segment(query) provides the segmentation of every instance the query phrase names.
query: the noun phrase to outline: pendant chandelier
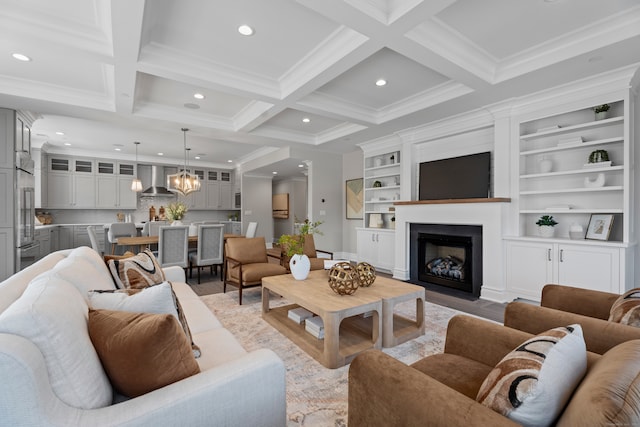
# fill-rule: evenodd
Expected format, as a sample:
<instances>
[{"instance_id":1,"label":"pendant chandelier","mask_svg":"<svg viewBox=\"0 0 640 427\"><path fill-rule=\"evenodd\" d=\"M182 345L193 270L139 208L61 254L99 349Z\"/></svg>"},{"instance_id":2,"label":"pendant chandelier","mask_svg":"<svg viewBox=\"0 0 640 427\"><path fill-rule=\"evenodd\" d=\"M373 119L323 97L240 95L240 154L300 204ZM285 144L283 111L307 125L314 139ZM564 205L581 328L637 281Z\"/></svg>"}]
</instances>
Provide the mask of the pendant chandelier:
<instances>
[{"instance_id":1,"label":"pendant chandelier","mask_svg":"<svg viewBox=\"0 0 640 427\"><path fill-rule=\"evenodd\" d=\"M184 168L176 173L167 176L167 189L172 192L180 194L185 196L193 192L200 190L201 184L197 175L188 172L187 161L186 132L190 129L186 128L182 128L184 145Z\"/></svg>"},{"instance_id":2,"label":"pendant chandelier","mask_svg":"<svg viewBox=\"0 0 640 427\"><path fill-rule=\"evenodd\" d=\"M138 152L138 145L141 143L137 141L134 142L135 146L135 151L136 155L135 158L136 162L135 166L136 170L136 176L132 181L131 186L131 190L135 192L141 192L142 190L142 185L141 181L138 177L137 174Z\"/></svg>"}]
</instances>

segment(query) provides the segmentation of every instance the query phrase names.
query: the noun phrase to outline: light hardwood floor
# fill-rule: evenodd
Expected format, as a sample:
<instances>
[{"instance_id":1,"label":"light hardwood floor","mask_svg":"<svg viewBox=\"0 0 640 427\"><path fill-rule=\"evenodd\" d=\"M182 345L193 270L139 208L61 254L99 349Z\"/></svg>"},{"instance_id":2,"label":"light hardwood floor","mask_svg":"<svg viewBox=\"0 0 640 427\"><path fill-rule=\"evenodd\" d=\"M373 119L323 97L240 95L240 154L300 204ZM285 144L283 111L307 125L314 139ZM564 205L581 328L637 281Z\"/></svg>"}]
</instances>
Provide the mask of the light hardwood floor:
<instances>
[{"instance_id":1,"label":"light hardwood floor","mask_svg":"<svg viewBox=\"0 0 640 427\"><path fill-rule=\"evenodd\" d=\"M499 322L503 322L504 311L506 304L502 304L479 299L471 299L462 292L450 291L434 285L433 287L426 289L426 301L485 318ZM223 284L218 271L218 275L212 276L208 269L204 268L201 273L201 284L197 284L197 278L195 268L193 274L193 278L189 278L187 273L187 281L199 296L220 293L223 291ZM237 291L237 287L229 286L227 292ZM385 277L391 277L390 275L378 272L381 275Z\"/></svg>"}]
</instances>

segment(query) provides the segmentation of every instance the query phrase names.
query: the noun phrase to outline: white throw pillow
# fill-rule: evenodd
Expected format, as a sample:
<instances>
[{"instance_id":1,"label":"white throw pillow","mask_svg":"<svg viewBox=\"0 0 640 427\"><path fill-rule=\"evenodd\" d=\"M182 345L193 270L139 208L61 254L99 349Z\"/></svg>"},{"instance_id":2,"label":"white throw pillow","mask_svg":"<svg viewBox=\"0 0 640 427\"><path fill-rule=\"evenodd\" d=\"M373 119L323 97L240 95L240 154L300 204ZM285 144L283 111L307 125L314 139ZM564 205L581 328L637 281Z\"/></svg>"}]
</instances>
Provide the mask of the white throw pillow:
<instances>
[{"instance_id":1,"label":"white throw pillow","mask_svg":"<svg viewBox=\"0 0 640 427\"><path fill-rule=\"evenodd\" d=\"M62 401L72 407L86 409L92 409L108 406L112 403L113 393L112 388L90 339L88 331L88 307L86 301L74 286L65 281L50 275L38 277L31 282L21 297L0 315L0 332L21 336L31 341L38 347L44 358L53 391Z\"/></svg>"},{"instance_id":2,"label":"white throw pillow","mask_svg":"<svg viewBox=\"0 0 640 427\"><path fill-rule=\"evenodd\" d=\"M88 290L99 289L107 290L115 288L111 275L105 263L94 250L84 247L73 250L67 259L60 261L50 273L70 283L76 287L82 296L86 296Z\"/></svg>"},{"instance_id":3,"label":"white throw pillow","mask_svg":"<svg viewBox=\"0 0 640 427\"><path fill-rule=\"evenodd\" d=\"M581 325L575 324L567 327L555 328L540 334L526 341L504 357L486 378L479 391L476 400L492 409L525 426L551 426L564 408L568 400L586 372L587 358Z\"/></svg>"},{"instance_id":4,"label":"white throw pillow","mask_svg":"<svg viewBox=\"0 0 640 427\"><path fill-rule=\"evenodd\" d=\"M174 316L176 320L180 320L175 305L170 283L165 281L163 283L145 288L136 293L131 295L125 292L109 292L91 291L88 293L89 305L94 309L105 309L132 312L150 313L157 314L170 314Z\"/></svg>"}]
</instances>

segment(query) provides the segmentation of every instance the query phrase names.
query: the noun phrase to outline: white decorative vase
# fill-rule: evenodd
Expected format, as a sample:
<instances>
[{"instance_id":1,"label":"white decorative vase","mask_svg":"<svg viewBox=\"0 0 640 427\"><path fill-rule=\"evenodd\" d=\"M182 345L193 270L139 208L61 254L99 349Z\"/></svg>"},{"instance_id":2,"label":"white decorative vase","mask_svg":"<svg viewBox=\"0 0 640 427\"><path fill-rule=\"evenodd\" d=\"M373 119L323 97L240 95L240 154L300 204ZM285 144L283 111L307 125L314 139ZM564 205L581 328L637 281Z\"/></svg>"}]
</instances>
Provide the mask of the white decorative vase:
<instances>
[{"instance_id":1,"label":"white decorative vase","mask_svg":"<svg viewBox=\"0 0 640 427\"><path fill-rule=\"evenodd\" d=\"M539 232L540 236L545 238L549 238L553 237L554 233L554 227L552 226L546 225L542 225L540 226L539 227Z\"/></svg>"},{"instance_id":2,"label":"white decorative vase","mask_svg":"<svg viewBox=\"0 0 640 427\"><path fill-rule=\"evenodd\" d=\"M171 226L179 226L183 225L182 221L180 220L174 220L171 224Z\"/></svg>"},{"instance_id":3,"label":"white decorative vase","mask_svg":"<svg viewBox=\"0 0 640 427\"><path fill-rule=\"evenodd\" d=\"M547 173L551 172L553 168L553 164L552 160L545 158L544 158L539 161L539 171L542 173Z\"/></svg>"},{"instance_id":4,"label":"white decorative vase","mask_svg":"<svg viewBox=\"0 0 640 427\"><path fill-rule=\"evenodd\" d=\"M294 254L291 258L289 262L290 270L293 276L297 280L305 280L310 272L310 262L309 258L305 255Z\"/></svg>"},{"instance_id":5,"label":"white decorative vase","mask_svg":"<svg viewBox=\"0 0 640 427\"><path fill-rule=\"evenodd\" d=\"M608 118L608 111L601 111L603 112L599 112L595 113L595 120L603 120Z\"/></svg>"}]
</instances>

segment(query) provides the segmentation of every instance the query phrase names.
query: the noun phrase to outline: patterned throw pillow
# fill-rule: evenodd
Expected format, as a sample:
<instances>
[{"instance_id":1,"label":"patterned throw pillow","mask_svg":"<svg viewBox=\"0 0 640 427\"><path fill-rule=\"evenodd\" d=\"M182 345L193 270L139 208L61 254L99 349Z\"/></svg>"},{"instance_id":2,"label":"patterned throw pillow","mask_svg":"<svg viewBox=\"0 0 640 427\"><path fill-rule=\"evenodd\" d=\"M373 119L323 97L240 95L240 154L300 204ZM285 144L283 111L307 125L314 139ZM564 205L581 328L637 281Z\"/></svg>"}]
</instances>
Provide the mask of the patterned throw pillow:
<instances>
[{"instance_id":1,"label":"patterned throw pillow","mask_svg":"<svg viewBox=\"0 0 640 427\"><path fill-rule=\"evenodd\" d=\"M88 294L89 303L92 309L105 309L132 312L141 312L159 314L172 314L180 323L188 340L191 344L194 357L198 359L201 355L200 348L193 342L192 335L181 305L170 283L166 281L160 284L140 289L122 289L105 291L101 290L91 291Z\"/></svg>"},{"instance_id":2,"label":"patterned throw pillow","mask_svg":"<svg viewBox=\"0 0 640 427\"><path fill-rule=\"evenodd\" d=\"M640 288L634 288L621 295L614 303L611 307L609 321L636 327L640 327Z\"/></svg>"},{"instance_id":3,"label":"patterned throw pillow","mask_svg":"<svg viewBox=\"0 0 640 427\"><path fill-rule=\"evenodd\" d=\"M164 273L157 260L151 251L148 249L134 256L122 259L112 259L108 261L110 271L115 281L118 288L142 288L165 281Z\"/></svg>"},{"instance_id":4,"label":"patterned throw pillow","mask_svg":"<svg viewBox=\"0 0 640 427\"><path fill-rule=\"evenodd\" d=\"M586 372L587 355L581 327L577 324L564 327L555 328L531 338L504 357L485 379L478 393L476 400L484 405L525 426L543 426L552 425Z\"/></svg>"},{"instance_id":5,"label":"patterned throw pillow","mask_svg":"<svg viewBox=\"0 0 640 427\"><path fill-rule=\"evenodd\" d=\"M198 364L193 357L189 344L177 320L170 314L135 313L120 311L90 309L88 327L90 337L102 364L114 388L125 396L135 397L176 382L200 372Z\"/></svg>"}]
</instances>

